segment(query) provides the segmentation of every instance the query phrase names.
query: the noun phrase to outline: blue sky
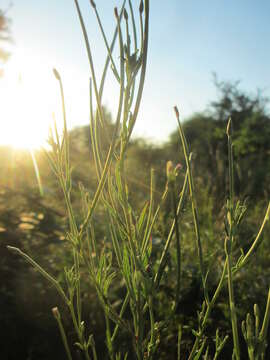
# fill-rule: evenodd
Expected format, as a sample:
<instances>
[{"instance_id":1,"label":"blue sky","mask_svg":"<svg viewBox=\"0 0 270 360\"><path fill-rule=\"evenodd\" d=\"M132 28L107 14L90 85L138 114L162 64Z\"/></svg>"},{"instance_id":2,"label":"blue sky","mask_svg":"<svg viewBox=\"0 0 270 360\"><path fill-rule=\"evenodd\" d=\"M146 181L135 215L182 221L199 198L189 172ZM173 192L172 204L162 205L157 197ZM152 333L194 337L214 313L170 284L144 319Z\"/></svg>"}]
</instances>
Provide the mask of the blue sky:
<instances>
[{"instance_id":1,"label":"blue sky","mask_svg":"<svg viewBox=\"0 0 270 360\"><path fill-rule=\"evenodd\" d=\"M196 0L167 0L150 0L150 35L148 69L142 106L136 129L136 134L155 141L164 141L176 126L172 108L177 103L185 119L195 112L203 110L216 96L212 73L216 72L220 80L241 80L241 87L248 92L255 92L258 88L264 90L264 94L270 96L270 48L269 44L270 34L270 2L262 0ZM38 78L38 63L41 71L51 77L51 67L56 67L62 74L67 96L70 127L88 122L87 94L89 70L84 44L73 0L13 0L13 5L8 13L12 21L11 29L14 42L11 48L17 67L22 53L25 59L35 63L36 78ZM99 33L96 20L88 0L80 0L93 51L98 74L101 70L105 52L102 40ZM121 1L95 0L109 39L115 25L113 10L115 6L120 7ZM115 86L109 77L108 89L104 99L107 106L113 111L115 110L114 96ZM1 0L1 8L8 8L9 1ZM132 3L137 7L139 0Z\"/></svg>"}]
</instances>

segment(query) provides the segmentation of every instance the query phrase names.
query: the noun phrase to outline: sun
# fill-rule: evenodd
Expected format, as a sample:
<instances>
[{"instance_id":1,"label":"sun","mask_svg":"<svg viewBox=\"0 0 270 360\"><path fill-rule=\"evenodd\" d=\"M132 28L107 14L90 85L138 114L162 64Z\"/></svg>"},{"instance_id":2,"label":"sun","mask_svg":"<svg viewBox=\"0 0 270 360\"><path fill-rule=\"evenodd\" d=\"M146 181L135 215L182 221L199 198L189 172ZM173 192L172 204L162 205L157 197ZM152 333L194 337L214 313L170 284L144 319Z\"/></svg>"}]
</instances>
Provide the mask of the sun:
<instances>
[{"instance_id":1,"label":"sun","mask_svg":"<svg viewBox=\"0 0 270 360\"><path fill-rule=\"evenodd\" d=\"M59 111L59 104L58 103L59 97L56 91L56 84L51 69L47 66L43 66L39 59L31 58L26 58L21 54L16 53L12 58L6 67L4 77L0 79L0 145L10 145L17 148L37 149L45 145L48 137L49 128L52 124L52 114Z\"/></svg>"}]
</instances>

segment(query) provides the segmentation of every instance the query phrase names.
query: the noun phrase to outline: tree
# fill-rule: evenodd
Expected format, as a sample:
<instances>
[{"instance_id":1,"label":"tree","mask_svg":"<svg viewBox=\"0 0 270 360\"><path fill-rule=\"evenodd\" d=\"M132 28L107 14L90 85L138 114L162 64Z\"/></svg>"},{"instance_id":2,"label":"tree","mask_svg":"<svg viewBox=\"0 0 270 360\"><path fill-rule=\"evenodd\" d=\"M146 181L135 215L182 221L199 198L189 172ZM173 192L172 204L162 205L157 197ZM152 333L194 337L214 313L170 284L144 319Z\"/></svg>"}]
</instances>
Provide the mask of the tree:
<instances>
[{"instance_id":1,"label":"tree","mask_svg":"<svg viewBox=\"0 0 270 360\"><path fill-rule=\"evenodd\" d=\"M215 77L215 82L219 95L217 100L213 101L208 109L203 113L195 114L183 124L184 130L192 151L194 153L193 162L195 175L203 180L204 184L219 201L220 194L224 194L224 190L227 183L227 170L228 166L227 159L227 146L226 129L228 118L231 117L233 125L233 138L235 161L235 189L237 194L243 197L260 197L269 198L270 189L269 184L270 160L269 162L270 144L269 140L270 134L270 117L267 111L268 99L262 96L260 92L254 95L248 94L239 88L239 82L219 82ZM176 132L171 135L171 144L174 154L178 143L178 133Z\"/></svg>"}]
</instances>

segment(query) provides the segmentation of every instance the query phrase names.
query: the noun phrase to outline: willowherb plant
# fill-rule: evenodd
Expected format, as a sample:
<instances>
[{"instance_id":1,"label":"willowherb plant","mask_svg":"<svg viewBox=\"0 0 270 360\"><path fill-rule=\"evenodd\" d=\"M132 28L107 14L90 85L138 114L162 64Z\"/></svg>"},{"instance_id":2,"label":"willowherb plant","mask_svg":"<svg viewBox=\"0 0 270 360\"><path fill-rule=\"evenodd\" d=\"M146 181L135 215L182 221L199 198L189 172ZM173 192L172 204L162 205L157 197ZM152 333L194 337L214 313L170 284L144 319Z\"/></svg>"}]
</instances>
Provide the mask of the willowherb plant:
<instances>
[{"instance_id":1,"label":"willowherb plant","mask_svg":"<svg viewBox=\"0 0 270 360\"><path fill-rule=\"evenodd\" d=\"M8 247L23 257L32 265L55 287L69 311L77 337L76 346L80 349L85 359L97 359L94 328L88 334L82 314L82 300L81 295L82 269L87 269L88 278L96 293L104 312L106 331L105 339L108 356L111 360L135 358L139 360L146 359L157 359L159 346L163 340L161 336L162 331L172 321L177 321L176 310L180 300L182 279L181 230L181 217L185 201L189 200L191 204L201 280L204 293L204 300L198 313L198 328L193 329L194 341L188 359L209 359L209 341L207 337L207 326L213 309L223 287L227 284L228 288L233 340L233 359L241 359L240 351L237 314L234 296L234 276L248 262L257 246L270 212L270 204L257 236L248 251L242 253L237 262L233 262L232 252L237 247L234 240L246 208L234 198L233 180L232 122L230 119L227 127L230 189L226 209L225 231L224 238L225 260L219 281L213 294L208 291L208 275L210 270L206 268L199 225L199 217L191 165L191 154L182 128L178 108L174 108L185 159L185 176L182 188L178 190L176 179L179 166L174 167L171 161L167 163L167 184L158 204L154 205L154 173L151 169L150 193L149 200L141 211L133 207L129 197L129 192L125 166L128 146L133 129L136 122L141 102L146 72L149 28L149 0L139 1L139 43L132 1L124 1L120 12L115 7L116 28L111 44L107 40L95 1L90 0L90 4L96 16L108 54L100 83L97 82L91 49L78 0L74 0L85 42L91 74L89 89L90 127L92 149L98 182L94 195L90 196L83 186L80 187L83 206L83 215L80 222L74 211L72 200L72 178L63 85L60 74L54 69L54 74L59 84L62 102L64 125L63 137L59 135L56 126L50 137L51 151L47 153L48 159L63 192L69 223L67 238L73 257L73 265L65 270L66 290L50 275L30 257L17 248ZM267 343L267 333L270 315L270 289L265 312L261 328L258 307L254 307L255 324L250 314L241 325L246 342L250 359L263 359ZM177 279L173 303L167 317L161 320L157 313L156 300L160 291L160 285L168 260L168 256L175 235ZM169 195L171 199L173 219L168 236L163 246L160 258L156 259L152 257L151 234L165 200ZM106 125L102 103L103 92L109 65L119 85L118 108L112 139ZM93 218L98 206L103 207L110 234L110 243L101 247L96 238ZM109 287L116 282L124 283L125 296L119 309L113 305ZM72 359L73 348L70 347L58 308L54 307L52 311L58 325L68 359ZM133 353L126 352L115 345L120 332L128 334L133 346ZM221 336L218 328L216 334L214 359L218 358L228 338ZM183 324L178 323L178 340L175 346L177 359L181 359L181 344ZM99 140L101 131L108 138L110 145L105 158ZM113 53L116 40L119 44L119 56L115 57ZM93 99L97 105L94 112Z\"/></svg>"}]
</instances>

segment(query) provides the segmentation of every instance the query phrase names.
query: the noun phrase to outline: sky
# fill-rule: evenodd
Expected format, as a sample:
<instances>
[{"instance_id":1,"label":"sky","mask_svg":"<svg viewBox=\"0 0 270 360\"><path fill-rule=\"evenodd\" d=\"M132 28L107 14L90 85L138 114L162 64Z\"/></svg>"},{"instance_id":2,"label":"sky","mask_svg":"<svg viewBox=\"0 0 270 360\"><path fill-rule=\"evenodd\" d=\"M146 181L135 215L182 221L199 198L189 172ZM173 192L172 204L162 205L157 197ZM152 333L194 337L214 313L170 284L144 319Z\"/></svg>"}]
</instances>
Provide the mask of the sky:
<instances>
[{"instance_id":1,"label":"sky","mask_svg":"<svg viewBox=\"0 0 270 360\"><path fill-rule=\"evenodd\" d=\"M178 104L183 119L187 119L195 112L204 111L212 100L216 100L217 94L213 81L214 71L220 80L241 81L240 88L250 93L255 93L259 89L264 91L264 95L270 96L270 41L270 2L266 0L166 0L150 0L150 30L148 64L142 104L134 134L159 143L167 140L169 135L176 127L172 106ZM11 56L5 70L5 75L0 82L0 143L11 142L19 145L28 142L37 147L41 136L46 139L48 132L48 124L52 122L52 113L55 113L57 122L61 122L60 102L58 85L51 72L54 67L61 73L65 91L69 127L87 124L89 120L88 97L88 84L90 71L82 35L73 0L13 0L12 5L7 13L11 21L11 31L13 43L9 45ZM97 73L99 79L106 52L93 11L88 0L79 0L87 28ZM115 6L121 7L121 1L95 0L107 37L111 39L115 24L113 10ZM109 76L106 91L104 95L104 103L115 117L116 108L117 86L112 76ZM0 8L8 9L10 0L1 0ZM139 1L133 0L134 9L138 8ZM118 56L117 52L114 58L117 62Z\"/></svg>"}]
</instances>

